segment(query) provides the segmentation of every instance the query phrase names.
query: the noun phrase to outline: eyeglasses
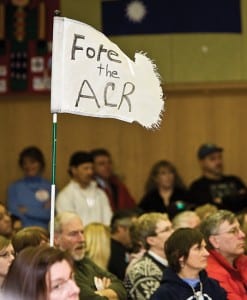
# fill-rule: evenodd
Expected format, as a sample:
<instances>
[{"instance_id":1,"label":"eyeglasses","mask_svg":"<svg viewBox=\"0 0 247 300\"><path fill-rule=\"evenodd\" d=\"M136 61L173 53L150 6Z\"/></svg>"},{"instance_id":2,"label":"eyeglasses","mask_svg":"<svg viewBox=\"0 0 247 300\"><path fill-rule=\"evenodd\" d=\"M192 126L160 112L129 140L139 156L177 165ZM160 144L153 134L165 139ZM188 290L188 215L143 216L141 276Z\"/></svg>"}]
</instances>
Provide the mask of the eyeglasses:
<instances>
[{"instance_id":1,"label":"eyeglasses","mask_svg":"<svg viewBox=\"0 0 247 300\"><path fill-rule=\"evenodd\" d=\"M225 231L213 234L214 235L231 234L234 235L240 235L238 234L242 233L242 231L240 227L233 227L233 228L227 231Z\"/></svg>"},{"instance_id":2,"label":"eyeglasses","mask_svg":"<svg viewBox=\"0 0 247 300\"><path fill-rule=\"evenodd\" d=\"M162 230L155 232L155 235L157 235L161 233L166 233L172 231L173 231L173 230L172 226L167 226L169 227L166 227Z\"/></svg>"}]
</instances>

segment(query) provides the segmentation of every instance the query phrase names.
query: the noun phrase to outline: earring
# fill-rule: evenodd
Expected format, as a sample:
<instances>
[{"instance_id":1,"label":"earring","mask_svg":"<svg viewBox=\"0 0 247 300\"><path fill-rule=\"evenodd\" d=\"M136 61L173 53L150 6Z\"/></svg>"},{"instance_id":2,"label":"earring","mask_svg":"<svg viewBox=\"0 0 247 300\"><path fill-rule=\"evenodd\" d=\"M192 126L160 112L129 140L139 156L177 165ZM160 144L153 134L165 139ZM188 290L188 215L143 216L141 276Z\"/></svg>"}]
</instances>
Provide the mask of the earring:
<instances>
[{"instance_id":1,"label":"earring","mask_svg":"<svg viewBox=\"0 0 247 300\"><path fill-rule=\"evenodd\" d=\"M183 259L181 259L179 260L181 268L184 268L185 265Z\"/></svg>"}]
</instances>

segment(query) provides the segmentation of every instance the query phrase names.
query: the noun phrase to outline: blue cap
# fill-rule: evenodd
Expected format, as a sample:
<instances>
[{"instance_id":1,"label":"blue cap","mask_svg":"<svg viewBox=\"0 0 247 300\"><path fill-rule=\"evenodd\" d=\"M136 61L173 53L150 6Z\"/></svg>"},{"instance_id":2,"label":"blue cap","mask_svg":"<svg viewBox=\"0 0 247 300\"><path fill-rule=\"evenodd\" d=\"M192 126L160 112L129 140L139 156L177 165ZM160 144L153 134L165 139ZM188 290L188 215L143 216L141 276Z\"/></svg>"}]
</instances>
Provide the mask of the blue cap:
<instances>
[{"instance_id":1,"label":"blue cap","mask_svg":"<svg viewBox=\"0 0 247 300\"><path fill-rule=\"evenodd\" d=\"M197 154L199 159L203 159L207 156L213 153L218 152L222 152L223 150L224 149L214 144L203 144L203 146L202 144L198 150Z\"/></svg>"}]
</instances>

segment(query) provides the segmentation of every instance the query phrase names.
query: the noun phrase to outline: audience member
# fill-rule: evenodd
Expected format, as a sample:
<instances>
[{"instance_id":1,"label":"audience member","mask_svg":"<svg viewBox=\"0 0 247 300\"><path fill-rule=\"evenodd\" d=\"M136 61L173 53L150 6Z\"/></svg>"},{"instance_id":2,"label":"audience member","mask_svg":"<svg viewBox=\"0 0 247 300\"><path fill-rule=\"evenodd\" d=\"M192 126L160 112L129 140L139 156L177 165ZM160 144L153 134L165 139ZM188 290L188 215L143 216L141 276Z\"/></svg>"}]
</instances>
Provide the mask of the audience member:
<instances>
[{"instance_id":1,"label":"audience member","mask_svg":"<svg viewBox=\"0 0 247 300\"><path fill-rule=\"evenodd\" d=\"M129 228L129 232L131 243L131 251L129 255L129 263L126 269L126 272L124 273L128 273L128 271L137 260L138 260L143 256L146 251L144 245L140 239L139 234L139 229L138 231L139 225L139 218L133 220Z\"/></svg>"},{"instance_id":2,"label":"audience member","mask_svg":"<svg viewBox=\"0 0 247 300\"><path fill-rule=\"evenodd\" d=\"M247 254L247 209L245 209L241 211L237 216L237 218L239 222L241 228L245 235L245 254Z\"/></svg>"},{"instance_id":3,"label":"audience member","mask_svg":"<svg viewBox=\"0 0 247 300\"><path fill-rule=\"evenodd\" d=\"M56 209L58 213L65 211L71 211L79 214L85 225L92 222L99 222L104 224L109 225L112 213L107 197L104 191L97 187L96 182L92 180L93 172L92 156L87 152L78 151L80 152L76 152L71 156L69 164L69 173L71 177L70 181L60 192L57 197L56 204Z\"/></svg>"},{"instance_id":4,"label":"audience member","mask_svg":"<svg viewBox=\"0 0 247 300\"><path fill-rule=\"evenodd\" d=\"M9 237L13 234L19 230L23 227L20 218L12 214L11 216L9 213L6 207L3 203L0 202L0 219L3 219L2 223L4 223L4 225L2 227L0 223L0 235L3 235ZM5 216L4 218L1 216ZM1 231L2 228L2 233ZM0 222L1 224L1 220Z\"/></svg>"},{"instance_id":5,"label":"audience member","mask_svg":"<svg viewBox=\"0 0 247 300\"><path fill-rule=\"evenodd\" d=\"M172 222L174 230L178 229L179 228L195 228L199 226L201 220L200 219L198 215L193 211L185 211L178 214L173 218Z\"/></svg>"},{"instance_id":6,"label":"audience member","mask_svg":"<svg viewBox=\"0 0 247 300\"><path fill-rule=\"evenodd\" d=\"M207 258L209 254L206 248L206 244L200 231L196 229L187 228L183 228L175 231L166 242L165 247L165 253L168 261L169 267L164 273L163 279L160 286L151 298L151 300L158 300L163 299L176 300L195 299L199 300L204 299L226 300L226 293L223 288L221 288L216 280L209 278L204 270L207 264Z\"/></svg>"},{"instance_id":7,"label":"audience member","mask_svg":"<svg viewBox=\"0 0 247 300\"><path fill-rule=\"evenodd\" d=\"M129 232L129 228L131 224L133 219L137 217L137 212L134 210L119 210L114 213L111 220L111 253L108 268L110 272L116 275L119 279L123 280L125 276L125 272L129 261L129 253L131 249L131 241Z\"/></svg>"},{"instance_id":8,"label":"audience member","mask_svg":"<svg viewBox=\"0 0 247 300\"><path fill-rule=\"evenodd\" d=\"M140 207L146 212L164 212L168 213L169 217L172 218L179 212L183 211L186 207L185 201L186 199L186 191L185 186L174 165L167 161L162 160L157 162L152 168L146 183L146 188L145 186L146 193L139 203L139 207Z\"/></svg>"},{"instance_id":9,"label":"audience member","mask_svg":"<svg viewBox=\"0 0 247 300\"><path fill-rule=\"evenodd\" d=\"M85 254L88 257L95 263L100 267L105 270L109 269L108 268L108 264L110 256L111 249L110 246L110 231L109 227L101 223L97 223L95 222L89 224L85 226L84 231L86 246Z\"/></svg>"},{"instance_id":10,"label":"audience member","mask_svg":"<svg viewBox=\"0 0 247 300\"><path fill-rule=\"evenodd\" d=\"M92 151L93 163L95 178L97 182L99 187L103 189L106 193L109 199L110 204L113 211L123 209L127 209L131 208L135 206L135 202L133 198L125 185L116 174L114 174L113 170L111 154L105 149L94 149Z\"/></svg>"},{"instance_id":11,"label":"audience member","mask_svg":"<svg viewBox=\"0 0 247 300\"><path fill-rule=\"evenodd\" d=\"M247 256L243 255L244 251L244 243L245 235L240 228L239 223L236 217L232 212L224 210L220 210L209 217L202 222L201 229L207 244L210 254L208 260L207 272L209 276L217 280L226 291L228 300L247 300Z\"/></svg>"},{"instance_id":12,"label":"audience member","mask_svg":"<svg viewBox=\"0 0 247 300\"><path fill-rule=\"evenodd\" d=\"M247 199L247 190L246 186L241 179L235 176L224 175L223 172L223 155L222 157L223 148L213 144L203 144L198 150L198 157L199 161L202 171L202 176L191 184L189 191L189 200L196 206L209 203L216 205L219 209L227 209L232 211L237 212L246 207Z\"/></svg>"},{"instance_id":13,"label":"audience member","mask_svg":"<svg viewBox=\"0 0 247 300\"><path fill-rule=\"evenodd\" d=\"M120 280L115 276L109 272L106 271L97 266L94 262L87 257L85 257L85 241L83 224L79 215L69 212L64 212L57 215L55 219L55 245L64 251L68 251L72 256L75 262L75 279L80 289L80 300L98 300L102 299L117 300L126 300L126 292Z\"/></svg>"},{"instance_id":14,"label":"audience member","mask_svg":"<svg viewBox=\"0 0 247 300\"><path fill-rule=\"evenodd\" d=\"M0 236L0 290L7 274L10 266L12 262L14 259L14 250L10 240L2 236Z\"/></svg>"},{"instance_id":15,"label":"audience member","mask_svg":"<svg viewBox=\"0 0 247 300\"><path fill-rule=\"evenodd\" d=\"M14 215L10 215L12 226L12 234L14 234L23 228L23 226L20 218Z\"/></svg>"},{"instance_id":16,"label":"audience member","mask_svg":"<svg viewBox=\"0 0 247 300\"><path fill-rule=\"evenodd\" d=\"M128 294L127 297L128 300L145 300L149 299L156 289L159 287L163 272L167 266L167 261L164 252L164 245L167 239L173 231L171 222L166 214L156 213L146 213L139 217L137 222L138 226L139 237L140 243L144 246L146 250L145 254L128 268L124 282Z\"/></svg>"},{"instance_id":17,"label":"audience member","mask_svg":"<svg viewBox=\"0 0 247 300\"><path fill-rule=\"evenodd\" d=\"M32 227L27 227L22 229L15 234L14 234L12 238L12 242L14 249L15 253L17 254L22 250L27 247L32 246L34 247L43 244L48 244L49 242L49 234L47 230L42 227L34 226L30 226Z\"/></svg>"},{"instance_id":18,"label":"audience member","mask_svg":"<svg viewBox=\"0 0 247 300\"><path fill-rule=\"evenodd\" d=\"M30 226L40 226L46 228L48 227L48 223L50 219L50 196L51 182L43 178L42 175L45 165L44 157L41 151L36 147L28 147L21 152L19 158L19 165L23 171L24 177L10 185L8 192L8 198L7 203L10 214L20 218L23 227Z\"/></svg>"},{"instance_id":19,"label":"audience member","mask_svg":"<svg viewBox=\"0 0 247 300\"><path fill-rule=\"evenodd\" d=\"M1 235L7 238L11 238L12 234L12 224L11 219L7 211L5 206L1 203L0 204L0 235Z\"/></svg>"},{"instance_id":20,"label":"audience member","mask_svg":"<svg viewBox=\"0 0 247 300\"><path fill-rule=\"evenodd\" d=\"M205 219L210 215L216 212L217 212L218 209L217 206L209 203L207 204L201 205L199 206L195 209L195 213L199 216L200 220L204 220Z\"/></svg>"},{"instance_id":21,"label":"audience member","mask_svg":"<svg viewBox=\"0 0 247 300\"><path fill-rule=\"evenodd\" d=\"M4 299L13 300L79 300L79 289L73 279L73 259L66 253L57 249L46 246L38 247L29 247L20 252L12 264L6 277L3 288L4 294Z\"/></svg>"},{"instance_id":22,"label":"audience member","mask_svg":"<svg viewBox=\"0 0 247 300\"><path fill-rule=\"evenodd\" d=\"M8 214L6 207L3 203L0 202L0 214Z\"/></svg>"}]
</instances>

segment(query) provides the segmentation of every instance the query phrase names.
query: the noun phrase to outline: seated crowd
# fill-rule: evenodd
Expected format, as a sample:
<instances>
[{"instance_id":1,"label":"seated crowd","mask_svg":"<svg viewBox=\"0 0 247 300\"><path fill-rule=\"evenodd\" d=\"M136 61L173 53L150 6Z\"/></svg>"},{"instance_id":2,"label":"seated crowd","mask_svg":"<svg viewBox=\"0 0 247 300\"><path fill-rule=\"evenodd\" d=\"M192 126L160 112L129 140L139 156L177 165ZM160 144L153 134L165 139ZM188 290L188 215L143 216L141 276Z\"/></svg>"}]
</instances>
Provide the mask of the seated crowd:
<instances>
[{"instance_id":1,"label":"seated crowd","mask_svg":"<svg viewBox=\"0 0 247 300\"><path fill-rule=\"evenodd\" d=\"M144 196L138 201L133 198L127 187L114 172L111 154L105 149L95 149L90 152L78 151L71 155L68 165L70 180L67 185L58 192L56 198L56 214L54 222L54 241L50 241L49 231L51 183L42 176L46 160L38 147L26 147L19 155L19 165L23 173L23 177L10 185L6 205L0 203L0 299L15 300L63 300L67 299L94 300L106 299L113 300L201 300L205 299L226 300L247 300L247 209L247 188L240 178L223 174L223 148L213 144L204 144L198 150L197 156L203 175L186 188L175 166L169 161L161 160L154 164L147 179Z\"/></svg>"}]
</instances>

